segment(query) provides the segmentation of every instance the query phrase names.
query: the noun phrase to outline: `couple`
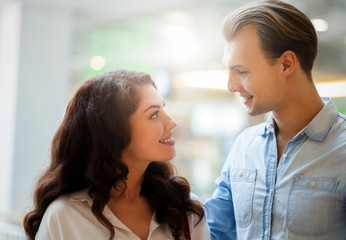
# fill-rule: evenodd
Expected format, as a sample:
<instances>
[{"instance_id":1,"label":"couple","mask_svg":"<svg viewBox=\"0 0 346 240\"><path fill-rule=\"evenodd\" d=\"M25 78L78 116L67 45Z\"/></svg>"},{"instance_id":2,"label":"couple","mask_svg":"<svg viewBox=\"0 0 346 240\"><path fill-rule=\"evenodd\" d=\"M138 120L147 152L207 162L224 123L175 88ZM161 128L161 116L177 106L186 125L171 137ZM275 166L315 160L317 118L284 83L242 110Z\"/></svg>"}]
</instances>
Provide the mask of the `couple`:
<instances>
[{"instance_id":1,"label":"couple","mask_svg":"<svg viewBox=\"0 0 346 240\"><path fill-rule=\"evenodd\" d=\"M173 131L177 124L164 110L164 101L158 93L154 83L147 73L123 70L111 72L91 78L80 87L68 105L65 116L52 141L51 164L38 181L34 197L35 208L24 218L24 226L29 239L190 239L198 240L211 239L344 239L346 235L346 118L338 112L330 99L320 99L312 80L311 71L317 52L317 37L314 27L306 16L291 5L278 1L257 2L237 10L227 17L223 25L223 33L227 42L224 58L229 71L228 91L240 93L249 115L255 115L272 112L267 122L247 129L235 141L217 183L216 191L204 206L190 191L189 183L183 178L175 175L170 161L175 155Z\"/></svg>"}]
</instances>

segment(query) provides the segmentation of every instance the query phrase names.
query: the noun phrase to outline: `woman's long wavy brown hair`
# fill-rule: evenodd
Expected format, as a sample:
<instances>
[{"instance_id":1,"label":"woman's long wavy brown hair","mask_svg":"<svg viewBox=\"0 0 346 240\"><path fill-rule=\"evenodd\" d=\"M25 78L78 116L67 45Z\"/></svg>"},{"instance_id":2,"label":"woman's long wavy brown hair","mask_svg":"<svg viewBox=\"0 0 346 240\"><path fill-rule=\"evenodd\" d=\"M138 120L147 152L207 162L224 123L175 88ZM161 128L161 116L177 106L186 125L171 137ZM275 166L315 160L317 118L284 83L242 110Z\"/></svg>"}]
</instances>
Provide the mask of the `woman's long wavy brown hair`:
<instances>
[{"instance_id":1,"label":"woman's long wavy brown hair","mask_svg":"<svg viewBox=\"0 0 346 240\"><path fill-rule=\"evenodd\" d=\"M93 197L92 213L110 232L109 240L114 237L115 232L113 226L102 213L105 206L109 200L111 188L123 184L128 172L128 168L121 160L122 151L129 145L131 138L131 132L129 118L137 109L139 100L138 90L141 86L149 84L155 85L148 73L125 70L119 70L96 76L83 83L69 103L63 121L54 136L51 147L51 162L49 166L39 179L34 194L34 209L25 216L23 224L27 237L31 240L35 238L43 216L48 206L61 195L85 189L90 187L89 195ZM190 186L186 179L174 175L173 168L169 162L152 162L146 169L142 185L141 194L145 197L156 212L156 220L160 223L167 223L170 228L175 239L179 239L184 235L185 213L191 213L196 214L200 221L204 216L203 206L190 198Z\"/></svg>"}]
</instances>

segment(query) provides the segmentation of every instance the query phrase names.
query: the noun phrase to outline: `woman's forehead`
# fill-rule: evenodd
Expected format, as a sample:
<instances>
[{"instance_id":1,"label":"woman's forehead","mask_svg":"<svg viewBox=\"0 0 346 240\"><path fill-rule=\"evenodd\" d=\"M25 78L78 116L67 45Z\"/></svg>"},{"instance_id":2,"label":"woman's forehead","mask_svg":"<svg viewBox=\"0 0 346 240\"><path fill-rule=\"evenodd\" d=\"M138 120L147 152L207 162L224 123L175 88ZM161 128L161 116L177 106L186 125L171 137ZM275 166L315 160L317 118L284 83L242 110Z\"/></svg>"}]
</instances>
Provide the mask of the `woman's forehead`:
<instances>
[{"instance_id":1,"label":"woman's forehead","mask_svg":"<svg viewBox=\"0 0 346 240\"><path fill-rule=\"evenodd\" d=\"M140 88L139 91L139 104L138 108L143 108L147 107L151 105L158 105L162 106L163 104L163 100L156 89L150 84L151 85L146 85Z\"/></svg>"}]
</instances>

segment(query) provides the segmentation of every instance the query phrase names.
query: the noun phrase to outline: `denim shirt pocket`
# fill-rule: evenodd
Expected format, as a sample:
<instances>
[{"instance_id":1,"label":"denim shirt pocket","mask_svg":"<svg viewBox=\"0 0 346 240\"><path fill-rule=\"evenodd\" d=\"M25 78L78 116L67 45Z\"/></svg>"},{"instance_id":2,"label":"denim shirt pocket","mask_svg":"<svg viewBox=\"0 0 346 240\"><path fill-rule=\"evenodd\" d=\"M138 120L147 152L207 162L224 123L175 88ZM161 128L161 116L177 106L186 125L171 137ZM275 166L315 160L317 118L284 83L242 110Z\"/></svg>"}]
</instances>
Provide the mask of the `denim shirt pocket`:
<instances>
[{"instance_id":1,"label":"denim shirt pocket","mask_svg":"<svg viewBox=\"0 0 346 240\"><path fill-rule=\"evenodd\" d=\"M339 183L337 179L333 178L313 177L302 175L295 175L293 181L289 194L287 208L287 228L293 233L300 236L313 237L320 236L326 234L330 231L333 224L334 214L334 202L336 190Z\"/></svg>"},{"instance_id":2,"label":"denim shirt pocket","mask_svg":"<svg viewBox=\"0 0 346 240\"><path fill-rule=\"evenodd\" d=\"M244 228L250 225L252 216L253 203L253 199L255 187L256 177L257 172L256 169L241 169L237 168L235 169L231 169L230 174L230 179L231 187L236 223L238 227L242 227Z\"/></svg>"}]
</instances>

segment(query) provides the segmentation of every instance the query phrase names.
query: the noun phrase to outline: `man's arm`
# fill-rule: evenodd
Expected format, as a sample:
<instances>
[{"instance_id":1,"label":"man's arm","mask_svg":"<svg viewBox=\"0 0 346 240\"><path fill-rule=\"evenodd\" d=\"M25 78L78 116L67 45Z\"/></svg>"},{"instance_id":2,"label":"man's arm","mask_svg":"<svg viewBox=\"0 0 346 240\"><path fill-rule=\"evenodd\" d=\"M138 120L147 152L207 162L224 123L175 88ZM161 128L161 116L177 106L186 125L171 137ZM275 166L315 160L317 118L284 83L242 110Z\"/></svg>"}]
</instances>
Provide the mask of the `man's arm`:
<instances>
[{"instance_id":1,"label":"man's arm","mask_svg":"<svg viewBox=\"0 0 346 240\"><path fill-rule=\"evenodd\" d=\"M216 181L216 189L212 197L213 198L208 199L206 203L205 209L207 217L207 221L210 228L211 236L213 240L229 240L236 239L236 225L235 221L233 205L232 196L230 189L229 175L229 168L227 162L222 171L221 175Z\"/></svg>"}]
</instances>

